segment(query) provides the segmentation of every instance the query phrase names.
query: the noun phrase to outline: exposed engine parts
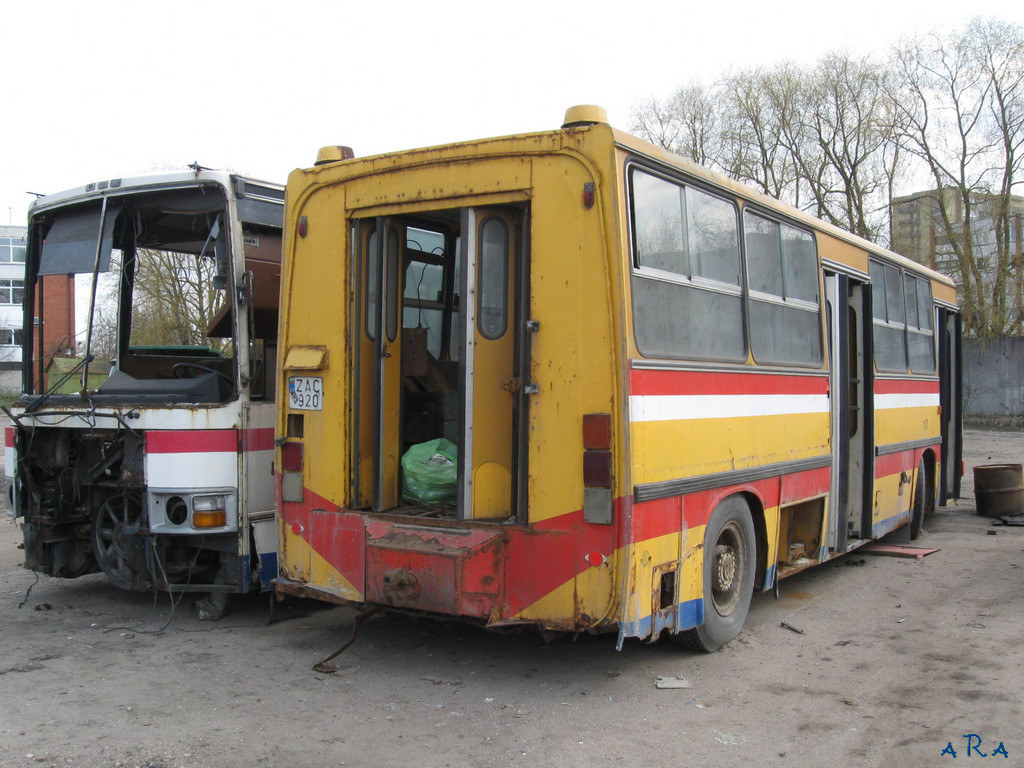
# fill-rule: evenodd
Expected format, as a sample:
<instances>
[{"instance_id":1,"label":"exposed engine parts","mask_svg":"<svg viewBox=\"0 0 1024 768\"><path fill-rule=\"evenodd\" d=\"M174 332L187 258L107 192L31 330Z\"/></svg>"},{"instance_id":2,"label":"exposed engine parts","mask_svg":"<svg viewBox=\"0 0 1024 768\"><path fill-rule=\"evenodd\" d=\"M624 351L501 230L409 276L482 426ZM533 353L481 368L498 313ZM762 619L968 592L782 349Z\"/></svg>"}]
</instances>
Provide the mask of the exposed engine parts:
<instances>
[{"instance_id":1,"label":"exposed engine parts","mask_svg":"<svg viewBox=\"0 0 1024 768\"><path fill-rule=\"evenodd\" d=\"M144 442L141 434L132 430L94 430L49 427L25 429L20 436L19 495L26 547L26 567L55 577L72 578L101 570L114 584L125 589L167 588L171 585L212 583L221 565L216 543L204 537L198 539L156 535L150 531L144 475Z\"/></svg>"}]
</instances>

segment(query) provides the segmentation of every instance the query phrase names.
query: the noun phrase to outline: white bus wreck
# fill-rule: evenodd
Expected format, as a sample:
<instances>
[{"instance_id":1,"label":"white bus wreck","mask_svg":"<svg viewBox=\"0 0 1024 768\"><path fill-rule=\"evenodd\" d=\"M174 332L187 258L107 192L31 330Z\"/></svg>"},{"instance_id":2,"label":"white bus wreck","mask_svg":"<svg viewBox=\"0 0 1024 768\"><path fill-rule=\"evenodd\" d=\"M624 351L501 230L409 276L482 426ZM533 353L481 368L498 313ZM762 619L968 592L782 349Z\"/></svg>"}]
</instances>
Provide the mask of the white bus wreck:
<instances>
[{"instance_id":1,"label":"white bus wreck","mask_svg":"<svg viewBox=\"0 0 1024 768\"><path fill-rule=\"evenodd\" d=\"M273 492L273 414L283 195L281 186L194 166L191 172L107 181L37 199L30 209L25 288L25 310L24 393L9 414L6 449L10 515L22 520L26 568L55 577L74 578L100 570L123 589L211 593L196 604L201 618L219 618L231 593L268 588L277 571Z\"/></svg>"}]
</instances>

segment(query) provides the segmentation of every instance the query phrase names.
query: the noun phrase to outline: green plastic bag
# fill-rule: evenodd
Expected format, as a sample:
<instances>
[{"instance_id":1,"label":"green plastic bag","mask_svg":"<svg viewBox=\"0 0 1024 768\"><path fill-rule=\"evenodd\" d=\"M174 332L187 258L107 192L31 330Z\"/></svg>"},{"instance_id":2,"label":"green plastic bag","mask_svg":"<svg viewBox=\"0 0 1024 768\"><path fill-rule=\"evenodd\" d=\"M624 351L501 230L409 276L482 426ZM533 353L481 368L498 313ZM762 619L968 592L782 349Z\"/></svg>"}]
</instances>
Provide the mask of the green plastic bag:
<instances>
[{"instance_id":1,"label":"green plastic bag","mask_svg":"<svg viewBox=\"0 0 1024 768\"><path fill-rule=\"evenodd\" d=\"M457 500L457 447L447 439L440 438L411 446L402 457L402 495L407 502L428 505L456 506Z\"/></svg>"}]
</instances>

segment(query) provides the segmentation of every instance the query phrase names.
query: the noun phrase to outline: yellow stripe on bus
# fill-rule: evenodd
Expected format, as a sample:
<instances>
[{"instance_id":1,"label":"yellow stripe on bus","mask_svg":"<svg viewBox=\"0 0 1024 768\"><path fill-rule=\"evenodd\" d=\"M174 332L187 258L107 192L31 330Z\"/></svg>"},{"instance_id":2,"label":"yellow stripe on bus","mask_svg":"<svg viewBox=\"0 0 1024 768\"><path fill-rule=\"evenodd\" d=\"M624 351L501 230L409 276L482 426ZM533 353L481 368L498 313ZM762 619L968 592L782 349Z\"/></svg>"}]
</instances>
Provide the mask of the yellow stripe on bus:
<instances>
[{"instance_id":1,"label":"yellow stripe on bus","mask_svg":"<svg viewBox=\"0 0 1024 768\"><path fill-rule=\"evenodd\" d=\"M732 419L644 422L631 424L633 483L639 484L752 467L785 461L820 456L829 452L829 419L825 413L799 416L772 416ZM736 446L744 446L748 452L744 455L737 455Z\"/></svg>"}]
</instances>

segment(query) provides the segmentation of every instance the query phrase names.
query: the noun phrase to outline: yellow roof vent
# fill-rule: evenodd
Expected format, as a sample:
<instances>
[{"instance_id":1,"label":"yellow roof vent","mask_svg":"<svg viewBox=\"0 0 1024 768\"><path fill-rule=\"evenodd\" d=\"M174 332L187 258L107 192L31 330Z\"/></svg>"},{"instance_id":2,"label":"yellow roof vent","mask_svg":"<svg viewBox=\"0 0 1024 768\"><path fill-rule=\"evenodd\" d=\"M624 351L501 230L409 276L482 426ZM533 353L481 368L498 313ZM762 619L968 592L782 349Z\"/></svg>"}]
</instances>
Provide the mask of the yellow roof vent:
<instances>
[{"instance_id":1,"label":"yellow roof vent","mask_svg":"<svg viewBox=\"0 0 1024 768\"><path fill-rule=\"evenodd\" d=\"M337 145L323 147L319 150L315 164L317 166L354 158L354 152L350 147Z\"/></svg>"},{"instance_id":2,"label":"yellow roof vent","mask_svg":"<svg viewBox=\"0 0 1024 768\"><path fill-rule=\"evenodd\" d=\"M575 127L596 124L607 124L608 120L606 111L603 107L592 105L577 105L567 109L562 127L563 128Z\"/></svg>"}]
</instances>

